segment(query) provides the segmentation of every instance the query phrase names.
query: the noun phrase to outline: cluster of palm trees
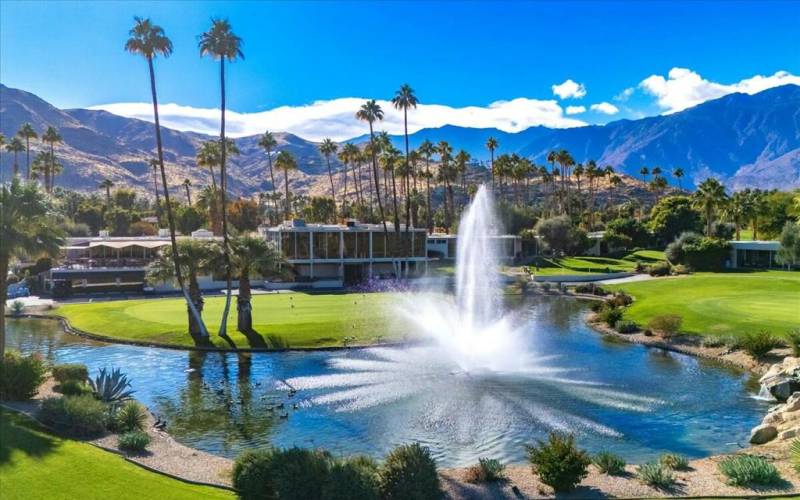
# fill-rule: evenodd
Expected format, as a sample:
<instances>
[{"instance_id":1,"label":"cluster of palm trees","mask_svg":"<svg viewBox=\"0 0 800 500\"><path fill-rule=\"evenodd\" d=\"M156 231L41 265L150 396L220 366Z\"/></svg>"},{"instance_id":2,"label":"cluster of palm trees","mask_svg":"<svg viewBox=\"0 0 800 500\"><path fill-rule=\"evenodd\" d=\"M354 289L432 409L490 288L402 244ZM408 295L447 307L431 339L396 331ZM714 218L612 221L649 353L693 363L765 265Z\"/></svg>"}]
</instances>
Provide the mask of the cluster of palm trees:
<instances>
[{"instance_id":1,"label":"cluster of palm trees","mask_svg":"<svg viewBox=\"0 0 800 500\"><path fill-rule=\"evenodd\" d=\"M48 126L41 135L41 139L46 148L38 152L31 162L31 140L40 138L32 124L24 123L13 137L7 143L4 135L0 134L0 149L4 146L6 150L13 155L13 176L19 176L19 169L18 154L25 152L26 160L25 180L37 179L43 182L46 192L51 193L55 183L55 176L61 172L63 167L58 161L55 154L55 145L63 141L57 129L52 126Z\"/></svg>"},{"instance_id":2,"label":"cluster of palm trees","mask_svg":"<svg viewBox=\"0 0 800 500\"><path fill-rule=\"evenodd\" d=\"M693 206L704 214L706 225L705 231L707 236L712 236L714 222L720 218L730 221L734 226L736 240L741 240L741 228L746 225L752 229L754 240L758 239L759 219L764 214L768 207L765 190L749 188L735 192L729 196L726 192L724 187L716 178L708 178L699 184L692 196Z\"/></svg>"}]
</instances>

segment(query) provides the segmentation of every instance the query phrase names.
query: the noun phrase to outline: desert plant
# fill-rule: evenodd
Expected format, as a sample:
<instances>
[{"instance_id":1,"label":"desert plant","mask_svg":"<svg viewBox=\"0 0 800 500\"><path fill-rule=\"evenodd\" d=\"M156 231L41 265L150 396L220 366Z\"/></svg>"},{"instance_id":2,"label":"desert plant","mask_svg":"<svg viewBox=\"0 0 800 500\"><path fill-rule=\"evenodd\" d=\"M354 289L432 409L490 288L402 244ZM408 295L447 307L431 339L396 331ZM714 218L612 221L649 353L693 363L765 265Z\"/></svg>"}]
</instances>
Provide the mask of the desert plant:
<instances>
[{"instance_id":1,"label":"desert plant","mask_svg":"<svg viewBox=\"0 0 800 500\"><path fill-rule=\"evenodd\" d=\"M142 453L150 443L151 439L147 433L140 430L134 430L132 431L126 432L118 436L118 447L122 450L133 453Z\"/></svg>"},{"instance_id":2,"label":"desert plant","mask_svg":"<svg viewBox=\"0 0 800 500\"><path fill-rule=\"evenodd\" d=\"M92 394L92 388L85 382L74 380L66 380L53 389L66 396L75 395Z\"/></svg>"},{"instance_id":3,"label":"desert plant","mask_svg":"<svg viewBox=\"0 0 800 500\"><path fill-rule=\"evenodd\" d=\"M483 483L505 480L505 466L499 461L495 459L479 458L478 464L473 465L468 468L466 472L466 481L472 483Z\"/></svg>"},{"instance_id":4,"label":"desert plant","mask_svg":"<svg viewBox=\"0 0 800 500\"><path fill-rule=\"evenodd\" d=\"M779 339L775 337L769 332L765 330L762 330L756 333L751 332L746 334L740 338L739 346L742 349L753 357L759 359L763 357L773 349L778 347L782 344Z\"/></svg>"},{"instance_id":5,"label":"desert plant","mask_svg":"<svg viewBox=\"0 0 800 500\"><path fill-rule=\"evenodd\" d=\"M786 337L786 341L788 345L791 348L793 357L800 357L800 327L787 332Z\"/></svg>"},{"instance_id":6,"label":"desert plant","mask_svg":"<svg viewBox=\"0 0 800 500\"><path fill-rule=\"evenodd\" d=\"M142 430L146 422L147 416L145 409L138 402L130 400L123 403L117 410L114 416L115 429L120 432L126 432L138 430Z\"/></svg>"},{"instance_id":7,"label":"desert plant","mask_svg":"<svg viewBox=\"0 0 800 500\"><path fill-rule=\"evenodd\" d=\"M89 395L81 395L77 396L65 396L58 398L48 398L43 401L39 413L39 417L43 422L60 430L77 436L88 437L98 435L106 430L108 412L106 404Z\"/></svg>"},{"instance_id":8,"label":"desert plant","mask_svg":"<svg viewBox=\"0 0 800 500\"><path fill-rule=\"evenodd\" d=\"M329 500L379 500L379 467L376 461L366 456L355 456L344 460L336 461L332 466L327 480L323 488L322 498Z\"/></svg>"},{"instance_id":9,"label":"desert plant","mask_svg":"<svg viewBox=\"0 0 800 500\"><path fill-rule=\"evenodd\" d=\"M129 399L134 391L128 389L131 385L126 375L122 373L120 369L114 369L109 373L106 368L102 368L95 380L89 379L89 383L97 398L104 402L116 404Z\"/></svg>"},{"instance_id":10,"label":"desert plant","mask_svg":"<svg viewBox=\"0 0 800 500\"><path fill-rule=\"evenodd\" d=\"M71 380L82 382L88 380L88 370L85 364L56 364L51 369L51 373L53 377L57 382L62 383Z\"/></svg>"},{"instance_id":11,"label":"desert plant","mask_svg":"<svg viewBox=\"0 0 800 500\"><path fill-rule=\"evenodd\" d=\"M670 469L659 464L660 463L644 463L636 468L636 476L644 483L652 487L660 489L669 489L674 485L675 479Z\"/></svg>"},{"instance_id":12,"label":"desert plant","mask_svg":"<svg viewBox=\"0 0 800 500\"><path fill-rule=\"evenodd\" d=\"M621 291L615 293L612 298L608 299L608 302L612 305L616 307L625 307L633 303L633 298L629 295Z\"/></svg>"},{"instance_id":13,"label":"desert plant","mask_svg":"<svg viewBox=\"0 0 800 500\"><path fill-rule=\"evenodd\" d=\"M666 338L674 336L680 330L682 323L682 317L674 314L655 315L648 323L648 328Z\"/></svg>"},{"instance_id":14,"label":"desert plant","mask_svg":"<svg viewBox=\"0 0 800 500\"><path fill-rule=\"evenodd\" d=\"M0 400L25 400L35 395L40 384L44 381L46 369L43 358L38 354L23 356L16 352L6 352L0 363Z\"/></svg>"},{"instance_id":15,"label":"desert plant","mask_svg":"<svg viewBox=\"0 0 800 500\"><path fill-rule=\"evenodd\" d=\"M620 320L616 322L614 327L617 332L625 334L626 333L633 333L639 330L638 326L635 322L627 320Z\"/></svg>"},{"instance_id":16,"label":"desert plant","mask_svg":"<svg viewBox=\"0 0 800 500\"><path fill-rule=\"evenodd\" d=\"M571 434L551 433L548 438L547 442L539 441L537 445L528 446L528 456L534 473L538 474L540 480L553 488L555 492L564 492L572 490L588 473L587 469L591 461L587 453L575 447L574 438Z\"/></svg>"},{"instance_id":17,"label":"desert plant","mask_svg":"<svg viewBox=\"0 0 800 500\"><path fill-rule=\"evenodd\" d=\"M21 300L16 300L12 302L11 307L11 312L13 316L20 316L23 314L24 308L24 304Z\"/></svg>"},{"instance_id":18,"label":"desert plant","mask_svg":"<svg viewBox=\"0 0 800 500\"><path fill-rule=\"evenodd\" d=\"M800 472L800 439L794 439L790 446L790 456L793 468L798 472Z\"/></svg>"},{"instance_id":19,"label":"desert plant","mask_svg":"<svg viewBox=\"0 0 800 500\"><path fill-rule=\"evenodd\" d=\"M674 470L686 470L688 467L688 462L686 458L681 455L673 453L664 453L659 458L659 464L669 469Z\"/></svg>"},{"instance_id":20,"label":"desert plant","mask_svg":"<svg viewBox=\"0 0 800 500\"><path fill-rule=\"evenodd\" d=\"M623 311L619 308L613 306L607 303L605 307L601 309L597 316L598 319L610 327L613 327L618 321L622 319L623 315Z\"/></svg>"},{"instance_id":21,"label":"desert plant","mask_svg":"<svg viewBox=\"0 0 800 500\"><path fill-rule=\"evenodd\" d=\"M720 472L726 476L728 485L739 486L744 486L753 484L760 485L772 485L781 481L780 474L775 466L765 460L764 458L751 455L735 455L724 458L718 465Z\"/></svg>"},{"instance_id":22,"label":"desert plant","mask_svg":"<svg viewBox=\"0 0 800 500\"><path fill-rule=\"evenodd\" d=\"M619 475L624 473L626 463L623 458L613 453L605 451L602 451L593 457L592 462L601 473L609 475Z\"/></svg>"},{"instance_id":23,"label":"desert plant","mask_svg":"<svg viewBox=\"0 0 800 500\"><path fill-rule=\"evenodd\" d=\"M431 456L428 448L416 443L408 445L402 445L393 449L387 456L380 472L380 496L386 500L403 500L407 499L422 500L432 500L442 498L441 486L435 462Z\"/></svg>"},{"instance_id":24,"label":"desert plant","mask_svg":"<svg viewBox=\"0 0 800 500\"><path fill-rule=\"evenodd\" d=\"M237 457L234 463L232 473L232 485L239 493L240 498L244 500L257 500L274 497L274 491L271 481L271 467L274 450L246 450Z\"/></svg>"}]
</instances>

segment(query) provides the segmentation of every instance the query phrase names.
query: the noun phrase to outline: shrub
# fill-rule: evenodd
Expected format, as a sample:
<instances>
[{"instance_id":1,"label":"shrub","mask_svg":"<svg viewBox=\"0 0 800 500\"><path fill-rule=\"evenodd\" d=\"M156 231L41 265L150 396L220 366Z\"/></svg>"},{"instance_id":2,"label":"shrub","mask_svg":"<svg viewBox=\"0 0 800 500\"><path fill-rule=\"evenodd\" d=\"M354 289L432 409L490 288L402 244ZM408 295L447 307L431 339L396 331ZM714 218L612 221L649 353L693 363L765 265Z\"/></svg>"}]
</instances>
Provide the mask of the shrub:
<instances>
[{"instance_id":1,"label":"shrub","mask_svg":"<svg viewBox=\"0 0 800 500\"><path fill-rule=\"evenodd\" d=\"M408 499L425 500L441 499L442 495L440 481L434 460L431 456L428 448L416 443L409 445L401 445L392 450L387 456L380 472L380 496L386 500L403 500Z\"/></svg>"},{"instance_id":2,"label":"shrub","mask_svg":"<svg viewBox=\"0 0 800 500\"><path fill-rule=\"evenodd\" d=\"M660 334L664 337L670 337L678 333L682 324L682 317L678 315L670 314L659 315L652 318L648 323L648 328Z\"/></svg>"},{"instance_id":3,"label":"shrub","mask_svg":"<svg viewBox=\"0 0 800 500\"><path fill-rule=\"evenodd\" d=\"M379 500L379 480L378 465L372 458L364 456L356 456L334 463L331 468L328 479L323 489L323 494L321 498L328 500Z\"/></svg>"},{"instance_id":4,"label":"shrub","mask_svg":"<svg viewBox=\"0 0 800 500\"><path fill-rule=\"evenodd\" d=\"M608 294L603 288L593 283L589 283L575 286L575 293L594 295L600 296L604 296Z\"/></svg>"},{"instance_id":5,"label":"shrub","mask_svg":"<svg viewBox=\"0 0 800 500\"><path fill-rule=\"evenodd\" d=\"M756 359L759 359L763 357L773 349L779 347L781 344L780 340L773 336L770 332L763 330L756 333L749 333L741 337L739 343L739 347Z\"/></svg>"},{"instance_id":6,"label":"shrub","mask_svg":"<svg viewBox=\"0 0 800 500\"><path fill-rule=\"evenodd\" d=\"M667 453L659 456L659 464L669 469L674 470L684 470L688 469L688 462L686 458L681 455L672 453Z\"/></svg>"},{"instance_id":7,"label":"shrub","mask_svg":"<svg viewBox=\"0 0 800 500\"><path fill-rule=\"evenodd\" d=\"M327 452L319 450L312 450L295 447L278 450L273 453L270 469L275 496L283 500L304 500L314 498L322 498L322 490L327 480L333 460Z\"/></svg>"},{"instance_id":8,"label":"shrub","mask_svg":"<svg viewBox=\"0 0 800 500\"><path fill-rule=\"evenodd\" d=\"M619 475L624 473L626 463L623 458L610 452L603 451L593 457L592 462L601 473L609 475Z\"/></svg>"},{"instance_id":9,"label":"shrub","mask_svg":"<svg viewBox=\"0 0 800 500\"><path fill-rule=\"evenodd\" d=\"M644 483L655 488L662 489L668 489L674 485L675 479L672 473L671 469L664 467L658 463L646 463L638 466L636 473L637 477Z\"/></svg>"},{"instance_id":10,"label":"shrub","mask_svg":"<svg viewBox=\"0 0 800 500\"><path fill-rule=\"evenodd\" d=\"M120 432L126 432L138 430L143 430L147 417L145 409L137 401L127 401L116 411L115 418L115 429Z\"/></svg>"},{"instance_id":11,"label":"shrub","mask_svg":"<svg viewBox=\"0 0 800 500\"><path fill-rule=\"evenodd\" d=\"M102 368L95 380L89 379L89 383L97 398L104 402L111 403L118 403L126 400L130 398L134 391L128 390L131 385L126 375L123 374L120 369L114 369L109 373L106 368Z\"/></svg>"},{"instance_id":12,"label":"shrub","mask_svg":"<svg viewBox=\"0 0 800 500\"><path fill-rule=\"evenodd\" d=\"M722 347L727 345L726 339L724 337L714 336L706 336L701 339L701 346L709 348Z\"/></svg>"},{"instance_id":13,"label":"shrub","mask_svg":"<svg viewBox=\"0 0 800 500\"><path fill-rule=\"evenodd\" d=\"M787 332L786 337L787 343L791 349L793 357L800 357L800 328Z\"/></svg>"},{"instance_id":14,"label":"shrub","mask_svg":"<svg viewBox=\"0 0 800 500\"><path fill-rule=\"evenodd\" d=\"M133 430L119 435L118 440L118 447L122 450L133 453L142 453L151 442L150 436L145 432L138 430Z\"/></svg>"},{"instance_id":15,"label":"shrub","mask_svg":"<svg viewBox=\"0 0 800 500\"><path fill-rule=\"evenodd\" d=\"M12 302L11 307L11 312L13 316L20 316L23 314L24 310L24 304L21 300L16 300Z\"/></svg>"},{"instance_id":16,"label":"shrub","mask_svg":"<svg viewBox=\"0 0 800 500\"><path fill-rule=\"evenodd\" d=\"M52 376L57 382L62 383L71 380L82 382L88 380L88 370L85 364L57 364L52 367L51 372Z\"/></svg>"},{"instance_id":17,"label":"shrub","mask_svg":"<svg viewBox=\"0 0 800 500\"><path fill-rule=\"evenodd\" d=\"M43 401L40 409L39 416L42 421L60 430L79 436L90 437L106 431L108 413L107 406L90 395L81 395L79 396L66 396L59 398L48 398Z\"/></svg>"},{"instance_id":18,"label":"shrub","mask_svg":"<svg viewBox=\"0 0 800 500\"><path fill-rule=\"evenodd\" d=\"M37 354L23 356L15 352L7 352L0 364L0 400L25 400L35 395L40 384L44 381L46 369L43 358Z\"/></svg>"},{"instance_id":19,"label":"shrub","mask_svg":"<svg viewBox=\"0 0 800 500\"><path fill-rule=\"evenodd\" d=\"M578 255L590 246L590 242L586 231L573 225L569 217L565 215L555 217L538 221L535 227L536 233L540 236L540 240L544 247L555 254Z\"/></svg>"},{"instance_id":20,"label":"shrub","mask_svg":"<svg viewBox=\"0 0 800 500\"><path fill-rule=\"evenodd\" d=\"M572 490L588 473L587 469L591 461L586 452L575 447L573 436L557 433L551 433L547 442L539 441L537 445L528 447L528 454L533 470L544 484L551 486L555 492L564 492Z\"/></svg>"},{"instance_id":21,"label":"shrub","mask_svg":"<svg viewBox=\"0 0 800 500\"><path fill-rule=\"evenodd\" d=\"M638 326L635 322L627 320L620 320L616 322L614 329L618 332L624 334L633 333L639 330Z\"/></svg>"},{"instance_id":22,"label":"shrub","mask_svg":"<svg viewBox=\"0 0 800 500\"><path fill-rule=\"evenodd\" d=\"M590 307L591 311L595 313L599 313L605 306L606 308L606 304L605 302L593 301Z\"/></svg>"},{"instance_id":23,"label":"shrub","mask_svg":"<svg viewBox=\"0 0 800 500\"><path fill-rule=\"evenodd\" d=\"M633 303L633 298L625 293L621 291L616 293L615 293L613 297L607 301L607 302L616 307L624 307L628 306Z\"/></svg>"},{"instance_id":24,"label":"shrub","mask_svg":"<svg viewBox=\"0 0 800 500\"><path fill-rule=\"evenodd\" d=\"M654 277L661 276L668 276L671 271L671 265L667 262L658 262L647 267L647 271L649 275Z\"/></svg>"},{"instance_id":25,"label":"shrub","mask_svg":"<svg viewBox=\"0 0 800 500\"><path fill-rule=\"evenodd\" d=\"M665 255L670 262L677 264L683 264L697 270L717 270L722 268L730 253L730 245L727 240L704 236L691 232L684 232L665 248Z\"/></svg>"},{"instance_id":26,"label":"shrub","mask_svg":"<svg viewBox=\"0 0 800 500\"><path fill-rule=\"evenodd\" d=\"M781 477L775 466L765 460L764 458L750 455L737 455L724 458L718 465L720 472L726 476L728 485L739 486L744 486L752 484L761 485L772 485L781 481Z\"/></svg>"},{"instance_id":27,"label":"shrub","mask_svg":"<svg viewBox=\"0 0 800 500\"><path fill-rule=\"evenodd\" d=\"M610 327L613 327L621 318L622 320L623 313L621 309L608 305L599 312L597 316L599 320L603 322Z\"/></svg>"},{"instance_id":28,"label":"shrub","mask_svg":"<svg viewBox=\"0 0 800 500\"><path fill-rule=\"evenodd\" d=\"M271 470L272 458L274 454L274 450L247 450L238 456L235 461L232 472L232 486L238 490L240 497L244 500L254 500L274 497L274 489L271 482Z\"/></svg>"},{"instance_id":29,"label":"shrub","mask_svg":"<svg viewBox=\"0 0 800 500\"><path fill-rule=\"evenodd\" d=\"M66 396L70 396L88 394L92 394L92 389L86 382L82 382L77 380L66 380L66 381L53 388L62 394Z\"/></svg>"},{"instance_id":30,"label":"shrub","mask_svg":"<svg viewBox=\"0 0 800 500\"><path fill-rule=\"evenodd\" d=\"M472 483L482 483L498 481L505 479L505 466L499 461L495 459L491 459L479 458L478 464L469 467L466 472L466 481Z\"/></svg>"},{"instance_id":31,"label":"shrub","mask_svg":"<svg viewBox=\"0 0 800 500\"><path fill-rule=\"evenodd\" d=\"M691 269L687 266L682 264L678 264L672 267L672 273L678 275L684 275L689 274L691 273Z\"/></svg>"}]
</instances>

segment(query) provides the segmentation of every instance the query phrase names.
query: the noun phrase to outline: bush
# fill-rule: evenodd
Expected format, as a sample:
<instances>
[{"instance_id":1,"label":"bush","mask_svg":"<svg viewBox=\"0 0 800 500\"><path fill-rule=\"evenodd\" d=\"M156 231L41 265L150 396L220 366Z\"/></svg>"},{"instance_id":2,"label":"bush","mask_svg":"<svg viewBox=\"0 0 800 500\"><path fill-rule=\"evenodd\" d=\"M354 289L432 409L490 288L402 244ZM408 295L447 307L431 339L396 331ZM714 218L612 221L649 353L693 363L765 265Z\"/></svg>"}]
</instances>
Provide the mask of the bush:
<instances>
[{"instance_id":1,"label":"bush","mask_svg":"<svg viewBox=\"0 0 800 500\"><path fill-rule=\"evenodd\" d=\"M82 382L88 380L88 370L85 364L57 364L52 367L51 372L52 376L57 382L62 383L71 380Z\"/></svg>"},{"instance_id":2,"label":"bush","mask_svg":"<svg viewBox=\"0 0 800 500\"><path fill-rule=\"evenodd\" d=\"M618 321L622 319L623 313L621 309L614 307L610 305L606 305L603 309L601 309L597 316L598 319L603 322L610 327L613 327Z\"/></svg>"},{"instance_id":3,"label":"bush","mask_svg":"<svg viewBox=\"0 0 800 500\"><path fill-rule=\"evenodd\" d=\"M674 470L684 470L688 469L688 462L686 458L678 454L670 453L660 455L659 460L659 464L669 469Z\"/></svg>"},{"instance_id":4,"label":"bush","mask_svg":"<svg viewBox=\"0 0 800 500\"><path fill-rule=\"evenodd\" d=\"M671 271L671 265L667 262L658 262L652 265L651 265L646 268L649 275L654 277L661 276L668 276Z\"/></svg>"},{"instance_id":5,"label":"bush","mask_svg":"<svg viewBox=\"0 0 800 500\"><path fill-rule=\"evenodd\" d=\"M417 500L438 499L442 498L442 494L440 482L434 459L430 456L430 450L417 443L409 445L401 445L392 450L387 456L380 473L380 496L386 500Z\"/></svg>"},{"instance_id":6,"label":"bush","mask_svg":"<svg viewBox=\"0 0 800 500\"><path fill-rule=\"evenodd\" d=\"M322 498L322 490L327 480L332 463L332 458L327 452L319 450L310 450L297 447L276 450L273 455L270 469L275 495L282 500L304 500L314 498Z\"/></svg>"},{"instance_id":7,"label":"bush","mask_svg":"<svg viewBox=\"0 0 800 500\"><path fill-rule=\"evenodd\" d=\"M670 337L679 332L682 324L682 317L678 315L668 314L666 315L659 315L652 318L648 323L648 328L664 337Z\"/></svg>"},{"instance_id":8,"label":"bush","mask_svg":"<svg viewBox=\"0 0 800 500\"><path fill-rule=\"evenodd\" d=\"M44 381L46 369L43 358L37 354L23 356L15 352L7 352L0 364L0 400L26 400L35 395L40 384Z\"/></svg>"},{"instance_id":9,"label":"bush","mask_svg":"<svg viewBox=\"0 0 800 500\"><path fill-rule=\"evenodd\" d=\"M76 380L66 380L53 389L66 396L70 396L88 394L92 394L92 389L87 383Z\"/></svg>"},{"instance_id":10,"label":"bush","mask_svg":"<svg viewBox=\"0 0 800 500\"><path fill-rule=\"evenodd\" d=\"M555 492L564 492L572 490L588 473L587 469L591 461L586 452L575 447L573 436L557 433L551 433L547 442L539 441L537 446L528 446L528 454L534 473L538 474L540 480L553 488Z\"/></svg>"},{"instance_id":11,"label":"bush","mask_svg":"<svg viewBox=\"0 0 800 500\"><path fill-rule=\"evenodd\" d=\"M90 437L100 434L106 430L108 411L107 406L90 395L81 395L79 396L64 396L60 398L48 398L43 401L39 413L39 417L43 422L56 428L74 435L85 437Z\"/></svg>"},{"instance_id":12,"label":"bush","mask_svg":"<svg viewBox=\"0 0 800 500\"><path fill-rule=\"evenodd\" d=\"M232 472L232 484L243 500L252 500L270 498L274 497L274 489L271 482L271 470L272 458L274 454L274 450L247 450L238 456L235 461Z\"/></svg>"},{"instance_id":13,"label":"bush","mask_svg":"<svg viewBox=\"0 0 800 500\"><path fill-rule=\"evenodd\" d=\"M505 479L505 466L499 461L495 459L491 459L479 458L479 463L468 468L466 472L466 481L470 483L482 483L498 481Z\"/></svg>"},{"instance_id":14,"label":"bush","mask_svg":"<svg viewBox=\"0 0 800 500\"><path fill-rule=\"evenodd\" d=\"M768 462L763 458L750 455L737 455L724 458L718 465L720 472L726 476L728 485L739 486L744 486L753 484L758 485L773 485L781 481L781 477L775 466Z\"/></svg>"},{"instance_id":15,"label":"bush","mask_svg":"<svg viewBox=\"0 0 800 500\"><path fill-rule=\"evenodd\" d=\"M635 322L627 320L620 320L616 322L614 327L617 332L625 334L633 333L639 330L638 326Z\"/></svg>"},{"instance_id":16,"label":"bush","mask_svg":"<svg viewBox=\"0 0 800 500\"><path fill-rule=\"evenodd\" d=\"M773 349L779 347L781 344L780 340L773 336L769 331L762 330L757 333L749 333L741 337L739 343L739 347L753 357L759 359L763 357Z\"/></svg>"},{"instance_id":17,"label":"bush","mask_svg":"<svg viewBox=\"0 0 800 500\"><path fill-rule=\"evenodd\" d=\"M684 232L676 240L668 245L665 250L665 255L669 261L675 264L683 264L697 270L720 270L730 255L730 245L727 240L704 236L691 232Z\"/></svg>"},{"instance_id":18,"label":"bush","mask_svg":"<svg viewBox=\"0 0 800 500\"><path fill-rule=\"evenodd\" d=\"M537 234L540 236L543 246L554 254L576 255L581 253L590 246L588 235L584 230L574 226L570 218L565 215L555 217L538 221L535 228Z\"/></svg>"},{"instance_id":19,"label":"bush","mask_svg":"<svg viewBox=\"0 0 800 500\"><path fill-rule=\"evenodd\" d=\"M647 463L641 465L637 468L636 475L643 483L658 489L668 489L674 485L675 479L670 469L663 466L658 463Z\"/></svg>"},{"instance_id":20,"label":"bush","mask_svg":"<svg viewBox=\"0 0 800 500\"><path fill-rule=\"evenodd\" d=\"M603 451L593 457L592 462L601 473L609 475L620 475L624 473L626 463L624 459L617 455L609 452Z\"/></svg>"},{"instance_id":21,"label":"bush","mask_svg":"<svg viewBox=\"0 0 800 500\"><path fill-rule=\"evenodd\" d=\"M118 447L122 450L132 453L142 453L150 443L151 439L148 434L139 430L133 430L133 431L122 433L118 438Z\"/></svg>"},{"instance_id":22,"label":"bush","mask_svg":"<svg viewBox=\"0 0 800 500\"><path fill-rule=\"evenodd\" d=\"M147 417L146 411L140 404L135 401L127 401L116 411L115 418L115 429L120 432L139 431L143 430Z\"/></svg>"},{"instance_id":23,"label":"bush","mask_svg":"<svg viewBox=\"0 0 800 500\"><path fill-rule=\"evenodd\" d=\"M575 293L594 295L600 296L604 296L608 294L603 288L593 283L583 284L575 286Z\"/></svg>"},{"instance_id":24,"label":"bush","mask_svg":"<svg viewBox=\"0 0 800 500\"><path fill-rule=\"evenodd\" d=\"M126 375L122 373L120 369L113 369L110 373L104 367L94 379L89 379L89 383L93 390L97 398L104 402L116 404L129 399L134 391L129 390L131 384Z\"/></svg>"},{"instance_id":25,"label":"bush","mask_svg":"<svg viewBox=\"0 0 800 500\"><path fill-rule=\"evenodd\" d=\"M323 494L321 498L328 500L379 500L379 478L378 465L372 458L364 456L356 456L342 461L338 461L331 467L328 479L323 489Z\"/></svg>"},{"instance_id":26,"label":"bush","mask_svg":"<svg viewBox=\"0 0 800 500\"><path fill-rule=\"evenodd\" d=\"M726 339L724 337L714 336L707 336L702 338L701 343L703 347L711 348L722 347L727 345Z\"/></svg>"},{"instance_id":27,"label":"bush","mask_svg":"<svg viewBox=\"0 0 800 500\"><path fill-rule=\"evenodd\" d=\"M616 307L624 307L628 306L633 303L633 298L625 293L621 291L616 293L615 293L613 297L607 301L607 302Z\"/></svg>"},{"instance_id":28,"label":"bush","mask_svg":"<svg viewBox=\"0 0 800 500\"><path fill-rule=\"evenodd\" d=\"M793 357L800 357L800 328L787 332L786 337L787 345L791 348Z\"/></svg>"},{"instance_id":29,"label":"bush","mask_svg":"<svg viewBox=\"0 0 800 500\"><path fill-rule=\"evenodd\" d=\"M676 275L684 275L689 274L691 273L691 269L689 267L682 264L678 264L672 267L672 273Z\"/></svg>"}]
</instances>

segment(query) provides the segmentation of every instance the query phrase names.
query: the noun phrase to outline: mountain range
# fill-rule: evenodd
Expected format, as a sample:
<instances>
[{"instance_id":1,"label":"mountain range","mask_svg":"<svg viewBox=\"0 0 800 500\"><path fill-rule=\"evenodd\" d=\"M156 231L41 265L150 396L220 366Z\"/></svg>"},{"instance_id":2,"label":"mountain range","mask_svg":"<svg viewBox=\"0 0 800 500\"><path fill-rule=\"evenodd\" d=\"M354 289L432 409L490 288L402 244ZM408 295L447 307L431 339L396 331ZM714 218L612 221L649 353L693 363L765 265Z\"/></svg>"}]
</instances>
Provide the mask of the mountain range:
<instances>
[{"instance_id":1,"label":"mountain range","mask_svg":"<svg viewBox=\"0 0 800 500\"><path fill-rule=\"evenodd\" d=\"M641 167L660 166L666 173L679 166L685 171L684 187L693 185L709 176L716 176L733 189L748 187L775 188L800 188L800 86L786 85L752 95L736 93L676 113L633 120L621 120L604 125L562 129L533 127L517 133L452 126L417 131L408 137L412 148L427 139L433 142L448 141L455 150L464 149L484 165L489 156L484 143L490 135L499 141L498 153L518 153L538 163L546 163L547 152L554 149L568 149L579 163L593 158L601 165L611 164L620 172L636 177ZM59 109L34 94L0 85L0 132L8 138L14 135L22 123L30 122L38 132L51 125L59 130L64 142L57 146L57 155L64 168L56 183L73 189L92 190L106 177L119 186L128 186L144 192L153 184L149 162L155 155L154 129L151 123L98 110L76 109ZM209 183L207 171L196 166L195 153L201 143L214 137L192 132L184 132L163 128L163 143L170 183L176 187L187 177L196 189ZM327 192L327 167L314 142L286 132L275 134L279 150L288 150L296 157L299 169L290 175L290 186L296 192L322 194ZM266 155L258 145L258 135L235 139L240 152L229 164L229 187L235 194L249 195L271 189ZM1 151L0 162L5 179L13 161L9 152ZM43 147L40 141L31 142L32 154ZM402 149L403 136L392 136L393 142ZM26 162L23 152L17 161L24 173ZM361 136L345 142L363 142L369 137Z\"/></svg>"}]
</instances>

